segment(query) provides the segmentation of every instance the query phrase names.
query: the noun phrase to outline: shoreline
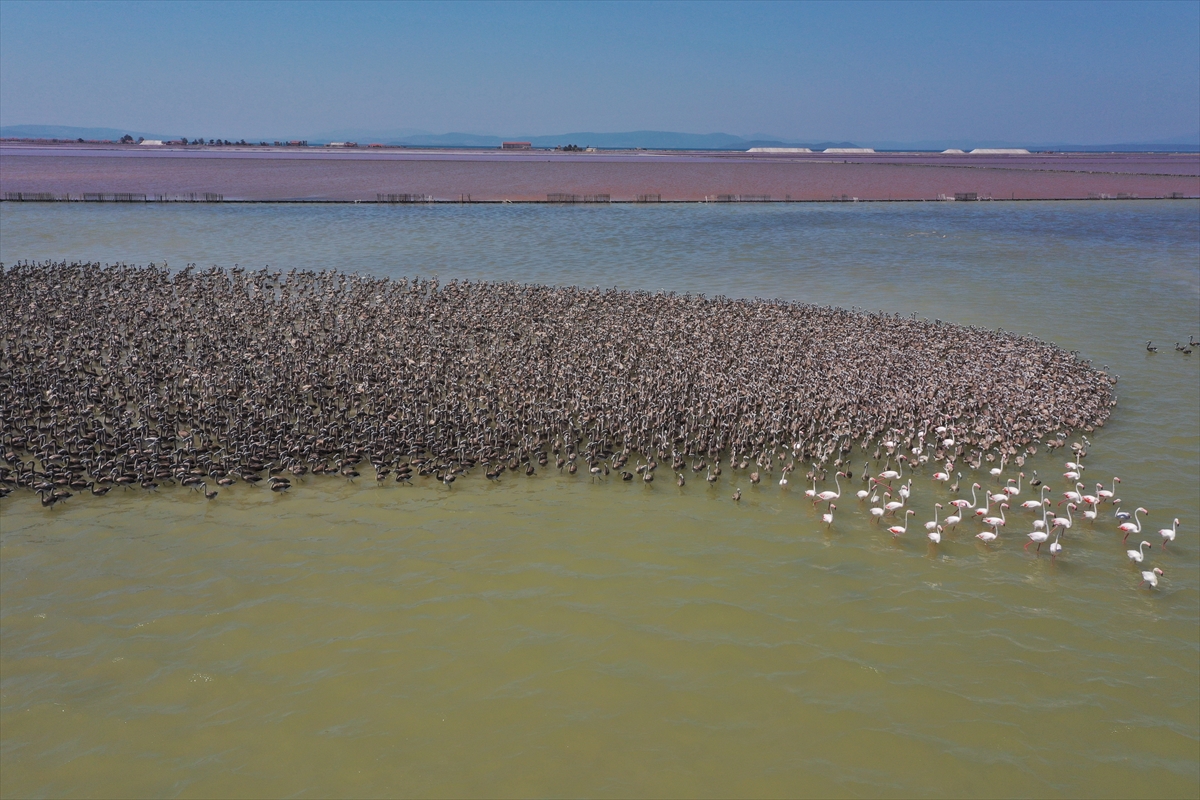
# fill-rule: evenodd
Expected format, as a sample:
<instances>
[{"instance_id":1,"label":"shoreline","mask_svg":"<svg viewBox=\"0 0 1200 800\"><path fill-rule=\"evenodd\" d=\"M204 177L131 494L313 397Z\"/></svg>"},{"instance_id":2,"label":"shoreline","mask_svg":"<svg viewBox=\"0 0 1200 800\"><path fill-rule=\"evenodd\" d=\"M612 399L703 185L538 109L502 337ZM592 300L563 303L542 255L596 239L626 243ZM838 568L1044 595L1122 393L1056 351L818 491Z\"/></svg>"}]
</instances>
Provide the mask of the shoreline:
<instances>
[{"instance_id":1,"label":"shoreline","mask_svg":"<svg viewBox=\"0 0 1200 800\"><path fill-rule=\"evenodd\" d=\"M398 151L377 153L296 148L250 152L249 148L163 149L4 146L0 147L0 197L18 200L43 199L263 202L539 202L826 202L841 201L1028 200L1183 198L1200 196L1200 155L1092 154L967 155L886 153L852 154L832 160L828 154L799 155L631 152L607 153Z\"/></svg>"}]
</instances>

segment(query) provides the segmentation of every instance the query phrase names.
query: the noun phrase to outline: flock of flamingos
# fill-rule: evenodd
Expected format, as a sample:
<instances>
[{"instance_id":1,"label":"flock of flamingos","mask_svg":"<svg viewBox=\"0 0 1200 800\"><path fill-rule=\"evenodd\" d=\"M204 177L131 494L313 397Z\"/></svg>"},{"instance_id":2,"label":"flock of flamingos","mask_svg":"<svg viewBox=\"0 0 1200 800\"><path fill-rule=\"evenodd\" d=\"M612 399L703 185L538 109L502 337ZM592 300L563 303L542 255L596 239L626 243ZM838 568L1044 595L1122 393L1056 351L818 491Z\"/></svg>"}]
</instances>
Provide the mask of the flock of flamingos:
<instances>
[{"instance_id":1,"label":"flock of flamingos","mask_svg":"<svg viewBox=\"0 0 1200 800\"><path fill-rule=\"evenodd\" d=\"M1123 510L1121 498L1115 496L1121 478L1113 476L1108 485L1098 481L1090 494L1083 478L1085 449L1082 443L1073 444L1075 460L1065 462L1064 478L1070 487L1058 498L1034 470L1032 479L1024 486L1025 472L1004 478L1007 459L1002 456L998 465L988 469L992 489L974 481L970 487L971 501L959 497L934 504L934 518L923 525L931 547L940 544L944 536L971 521L985 528L974 536L986 545L996 541L1011 520L1007 513L1014 505L1029 518L1024 550L1036 545L1037 554L1047 542L1052 561L1064 552L1063 538L1080 521L1090 525L1104 518L1118 521L1117 532L1122 533L1122 545L1128 547L1130 535L1139 540L1143 534L1143 515L1149 515L1149 510L1139 506L1131 512ZM866 487L855 492L858 501L866 506L875 523L895 522L886 529L894 538L909 534L909 519L918 512L907 507L914 491L912 474L904 481L904 464L910 459L901 453L893 470L890 457L883 471L873 476L867 461L860 478ZM853 479L849 472L835 472L835 490L818 491L816 474L809 472L814 484L804 492L815 504L828 504L821 520L830 527L843 492L839 478ZM951 484L951 462L931 476L934 483L948 484L949 493L960 494L961 471ZM1136 566L1148 566L1146 549L1153 551L1153 543L1142 539L1135 549L1126 549L1127 558ZM1155 590L1165 571L1158 566L1141 571L1142 585ZM1170 527L1159 529L1162 551L1175 540L1181 520L1174 518ZM1019 499L1025 490L1036 490L1037 498ZM948 450L956 443L949 437L942 442ZM786 471L779 484L787 486ZM740 489L732 497L740 501Z\"/></svg>"}]
</instances>

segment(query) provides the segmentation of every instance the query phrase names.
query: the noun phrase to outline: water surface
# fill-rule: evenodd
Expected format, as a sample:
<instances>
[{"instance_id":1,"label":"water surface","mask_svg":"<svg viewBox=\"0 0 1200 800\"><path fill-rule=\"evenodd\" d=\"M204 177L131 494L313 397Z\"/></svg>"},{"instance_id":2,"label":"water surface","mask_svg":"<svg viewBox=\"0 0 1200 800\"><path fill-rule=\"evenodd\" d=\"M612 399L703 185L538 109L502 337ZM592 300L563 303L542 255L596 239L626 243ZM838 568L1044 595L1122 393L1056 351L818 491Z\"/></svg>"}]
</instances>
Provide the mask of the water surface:
<instances>
[{"instance_id":1,"label":"water surface","mask_svg":"<svg viewBox=\"0 0 1200 800\"><path fill-rule=\"evenodd\" d=\"M1094 526L1077 522L1058 561L1021 550L1029 518L1020 515L990 549L964 527L931 550L920 525L949 494L917 475L913 532L894 542L846 495L831 529L804 498L801 474L785 489L728 471L714 488L693 477L681 491L664 475L650 487L542 472L489 483L477 475L444 487L312 478L284 497L240 483L211 502L183 489L77 497L48 512L28 493L0 500L0 790L6 796L416 795L889 796L1194 796L1200 788L1200 593L1200 356L1174 353L1170 343L1200 333L1200 205L1190 202L1101 204L580 207L473 207L0 205L0 260L61 258L302 268L777 297L906 313L1039 335L1121 374L1113 420L1090 437L1087 479L1121 475L1125 504L1149 507L1148 534L1180 516L1180 540L1148 558L1168 573L1157 593L1140 589L1108 510ZM1064 450L1026 464L1063 491Z\"/></svg>"}]
</instances>

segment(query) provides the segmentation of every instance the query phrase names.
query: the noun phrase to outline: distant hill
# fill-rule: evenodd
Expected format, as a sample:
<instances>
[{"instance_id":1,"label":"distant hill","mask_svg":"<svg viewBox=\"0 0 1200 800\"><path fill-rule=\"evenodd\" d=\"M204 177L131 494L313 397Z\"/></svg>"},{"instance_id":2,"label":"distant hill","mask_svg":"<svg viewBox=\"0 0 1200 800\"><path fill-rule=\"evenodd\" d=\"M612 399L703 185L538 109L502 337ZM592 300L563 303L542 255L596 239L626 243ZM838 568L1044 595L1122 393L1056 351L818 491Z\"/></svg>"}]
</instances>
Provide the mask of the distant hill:
<instances>
[{"instance_id":1,"label":"distant hill","mask_svg":"<svg viewBox=\"0 0 1200 800\"><path fill-rule=\"evenodd\" d=\"M388 137L384 136L363 138L388 144L422 147L499 147L503 141L528 141L535 147L551 148L570 144L607 149L700 150L745 150L751 147L778 146L809 147L813 149L856 146L848 142L790 142L771 139L750 139L723 133L699 134L659 131L632 131L615 133L578 132L550 135L518 135L506 137L463 133L421 134Z\"/></svg>"},{"instance_id":2,"label":"distant hill","mask_svg":"<svg viewBox=\"0 0 1200 800\"><path fill-rule=\"evenodd\" d=\"M167 134L143 132L130 129L100 128L92 128L52 125L12 125L0 127L0 138L60 139L73 140L81 138L85 140L117 140L128 134L135 138L158 139L167 140L181 138L179 134Z\"/></svg>"}]
</instances>

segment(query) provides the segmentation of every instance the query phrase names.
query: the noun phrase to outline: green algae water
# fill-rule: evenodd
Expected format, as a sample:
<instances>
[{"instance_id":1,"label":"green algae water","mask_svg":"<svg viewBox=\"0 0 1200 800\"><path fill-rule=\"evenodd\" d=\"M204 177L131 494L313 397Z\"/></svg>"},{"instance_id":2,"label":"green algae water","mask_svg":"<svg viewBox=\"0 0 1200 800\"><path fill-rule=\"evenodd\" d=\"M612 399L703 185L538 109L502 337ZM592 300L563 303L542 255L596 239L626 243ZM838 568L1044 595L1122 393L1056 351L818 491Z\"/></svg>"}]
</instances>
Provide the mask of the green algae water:
<instances>
[{"instance_id":1,"label":"green algae water","mask_svg":"<svg viewBox=\"0 0 1200 800\"><path fill-rule=\"evenodd\" d=\"M990 548L973 537L983 526L963 525L932 548L921 524L953 496L924 469L914 474L911 532L894 541L854 498L862 457L830 527L804 496L803 472L750 485L745 473L727 469L713 487L696 475L681 489L664 473L652 486L542 470L489 482L477 471L447 488L423 478L412 486L309 476L283 496L240 482L211 501L183 488L77 496L48 510L26 491L0 500L0 795L23 796L1116 796L1196 796L1200 780L1200 357L1172 349L1200 331L1200 205L1180 202L591 207L144 206L0 203L0 260L61 259L316 269L771 297L895 312L1038 335L1120 374L1112 420L1089 436L1085 482L1119 477L1124 509L1150 508L1142 536L1156 544L1144 567L1131 566L1108 505L1094 523L1077 519L1057 560L1022 549L1032 516L1017 512ZM1067 447L1027 462L1062 497ZM1163 552L1156 530L1180 519L1179 539ZM1138 586L1141 568L1166 571L1156 592ZM997 489L985 468L963 477Z\"/></svg>"}]
</instances>

